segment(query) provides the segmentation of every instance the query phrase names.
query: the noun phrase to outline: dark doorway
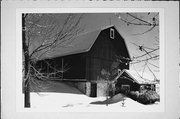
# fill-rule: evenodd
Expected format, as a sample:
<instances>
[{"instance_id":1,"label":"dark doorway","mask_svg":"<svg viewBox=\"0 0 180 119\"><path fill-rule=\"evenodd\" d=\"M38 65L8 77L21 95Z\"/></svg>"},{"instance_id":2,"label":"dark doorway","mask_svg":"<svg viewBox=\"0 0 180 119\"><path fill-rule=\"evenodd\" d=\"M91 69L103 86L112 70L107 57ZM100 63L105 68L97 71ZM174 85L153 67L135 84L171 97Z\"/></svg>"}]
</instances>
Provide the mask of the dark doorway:
<instances>
[{"instance_id":1,"label":"dark doorway","mask_svg":"<svg viewBox=\"0 0 180 119\"><path fill-rule=\"evenodd\" d=\"M91 90L90 97L97 97L97 84L95 83L91 83Z\"/></svg>"}]
</instances>

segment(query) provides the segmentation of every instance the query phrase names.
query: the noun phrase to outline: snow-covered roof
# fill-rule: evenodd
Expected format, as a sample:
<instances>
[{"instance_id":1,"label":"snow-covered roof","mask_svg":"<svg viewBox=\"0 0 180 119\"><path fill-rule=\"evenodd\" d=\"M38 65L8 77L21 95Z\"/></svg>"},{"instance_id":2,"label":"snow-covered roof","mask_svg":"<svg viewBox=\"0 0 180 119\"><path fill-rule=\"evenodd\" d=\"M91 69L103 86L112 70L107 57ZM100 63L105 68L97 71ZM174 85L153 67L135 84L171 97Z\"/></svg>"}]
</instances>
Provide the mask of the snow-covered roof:
<instances>
[{"instance_id":1,"label":"snow-covered roof","mask_svg":"<svg viewBox=\"0 0 180 119\"><path fill-rule=\"evenodd\" d=\"M97 38L100 32L100 30L97 30L95 31L83 34L80 35L74 38L71 42L66 45L63 46L59 45L51 51L50 51L47 53L38 58L40 60L44 59L48 59L62 56L74 54L81 53L89 51L92 46Z\"/></svg>"},{"instance_id":2,"label":"snow-covered roof","mask_svg":"<svg viewBox=\"0 0 180 119\"><path fill-rule=\"evenodd\" d=\"M113 28L117 29L114 25L111 25L107 26L97 30L79 35L73 39L70 43L66 43L68 44L63 46L59 45L55 48L53 50L49 51L46 53L42 55L40 55L40 57L37 57L38 60L54 58L57 57L70 55L79 53L88 52L91 48L95 42L101 31L106 29L108 28L115 27ZM129 58L129 52L127 48L128 54ZM36 55L38 56L38 54ZM126 43L125 44L126 46Z\"/></svg>"},{"instance_id":3,"label":"snow-covered roof","mask_svg":"<svg viewBox=\"0 0 180 119\"><path fill-rule=\"evenodd\" d=\"M124 69L120 74L119 76L122 76L124 72L125 73L128 74L129 78L130 77L136 82L140 84L153 84L154 82L153 81L154 79L155 78L145 72L143 74L143 78L140 74L140 72L136 72L138 71Z\"/></svg>"}]
</instances>

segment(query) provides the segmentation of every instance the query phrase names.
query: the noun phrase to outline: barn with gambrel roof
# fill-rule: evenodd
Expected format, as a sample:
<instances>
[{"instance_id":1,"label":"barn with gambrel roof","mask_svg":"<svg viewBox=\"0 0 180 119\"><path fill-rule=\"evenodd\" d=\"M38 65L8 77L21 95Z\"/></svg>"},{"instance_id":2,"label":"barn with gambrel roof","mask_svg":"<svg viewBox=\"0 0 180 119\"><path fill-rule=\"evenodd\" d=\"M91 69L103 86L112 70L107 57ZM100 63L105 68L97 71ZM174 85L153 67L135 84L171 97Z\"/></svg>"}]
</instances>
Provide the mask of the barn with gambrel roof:
<instances>
[{"instance_id":1,"label":"barn with gambrel roof","mask_svg":"<svg viewBox=\"0 0 180 119\"><path fill-rule=\"evenodd\" d=\"M66 67L67 69L64 73L60 75L59 79L68 79L68 81L72 81L82 83L86 83L86 86L80 86L83 93L84 93L92 97L95 97L102 94L97 93L98 91L98 87L97 80L99 80L102 74L102 71L106 71L110 73L112 72L113 68L112 69L113 64L116 64L118 58L118 62L115 68L121 70L125 69L129 69L130 56L126 44L125 40L114 25L112 25L97 30L79 35L75 38L71 42L64 46L58 46L50 53L42 55L38 62L37 63L37 67L40 67L42 70L42 72L53 72L54 69L61 69ZM46 65L47 62L52 66L50 67ZM57 73L54 77L58 77ZM88 82L88 87L87 85Z\"/></svg>"}]
</instances>

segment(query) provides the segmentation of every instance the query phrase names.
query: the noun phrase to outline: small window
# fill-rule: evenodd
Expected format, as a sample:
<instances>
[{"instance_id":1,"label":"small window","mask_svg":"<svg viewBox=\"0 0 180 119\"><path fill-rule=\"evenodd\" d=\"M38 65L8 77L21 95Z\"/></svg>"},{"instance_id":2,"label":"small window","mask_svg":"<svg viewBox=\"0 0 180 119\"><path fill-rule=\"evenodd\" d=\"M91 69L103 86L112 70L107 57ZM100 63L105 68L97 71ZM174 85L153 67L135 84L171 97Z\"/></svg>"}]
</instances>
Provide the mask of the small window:
<instances>
[{"instance_id":1,"label":"small window","mask_svg":"<svg viewBox=\"0 0 180 119\"><path fill-rule=\"evenodd\" d=\"M124 92L129 92L130 90L130 85L126 85L122 84L121 87L121 91Z\"/></svg>"},{"instance_id":2,"label":"small window","mask_svg":"<svg viewBox=\"0 0 180 119\"><path fill-rule=\"evenodd\" d=\"M113 39L114 39L114 29L112 27L110 30L110 38Z\"/></svg>"}]
</instances>

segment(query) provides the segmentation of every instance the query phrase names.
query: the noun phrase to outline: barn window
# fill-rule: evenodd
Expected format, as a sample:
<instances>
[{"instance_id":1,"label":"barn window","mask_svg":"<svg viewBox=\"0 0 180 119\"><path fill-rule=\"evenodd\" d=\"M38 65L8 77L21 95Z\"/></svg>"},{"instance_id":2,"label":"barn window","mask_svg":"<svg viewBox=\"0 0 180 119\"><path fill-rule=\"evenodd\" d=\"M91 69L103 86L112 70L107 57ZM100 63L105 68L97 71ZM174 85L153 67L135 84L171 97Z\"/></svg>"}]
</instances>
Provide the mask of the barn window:
<instances>
[{"instance_id":1,"label":"barn window","mask_svg":"<svg viewBox=\"0 0 180 119\"><path fill-rule=\"evenodd\" d=\"M130 85L123 85L125 84L121 85L121 91L124 92L129 92L130 90Z\"/></svg>"},{"instance_id":2,"label":"barn window","mask_svg":"<svg viewBox=\"0 0 180 119\"><path fill-rule=\"evenodd\" d=\"M115 35L114 37L114 29L112 27L110 30L110 38L113 39L114 39Z\"/></svg>"}]
</instances>

